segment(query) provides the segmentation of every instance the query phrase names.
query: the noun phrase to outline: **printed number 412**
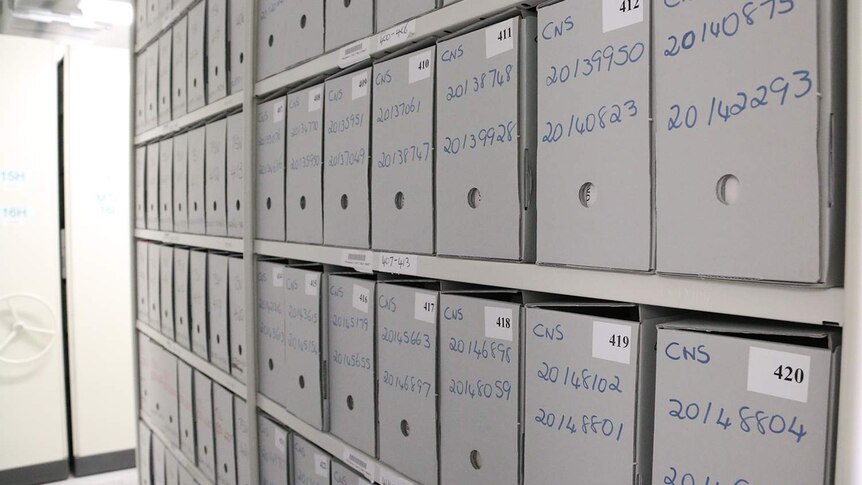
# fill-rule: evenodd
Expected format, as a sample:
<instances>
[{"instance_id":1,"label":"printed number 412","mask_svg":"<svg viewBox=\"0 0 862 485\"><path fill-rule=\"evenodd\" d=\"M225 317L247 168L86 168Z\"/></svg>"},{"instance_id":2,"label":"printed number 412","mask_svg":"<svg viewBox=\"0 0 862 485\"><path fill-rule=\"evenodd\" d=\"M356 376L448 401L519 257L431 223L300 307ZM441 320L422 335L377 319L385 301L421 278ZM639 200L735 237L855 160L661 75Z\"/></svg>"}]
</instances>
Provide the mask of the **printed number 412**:
<instances>
[{"instance_id":1,"label":"printed number 412","mask_svg":"<svg viewBox=\"0 0 862 485\"><path fill-rule=\"evenodd\" d=\"M625 13L639 8L639 0L623 0L620 7L619 11Z\"/></svg>"}]
</instances>

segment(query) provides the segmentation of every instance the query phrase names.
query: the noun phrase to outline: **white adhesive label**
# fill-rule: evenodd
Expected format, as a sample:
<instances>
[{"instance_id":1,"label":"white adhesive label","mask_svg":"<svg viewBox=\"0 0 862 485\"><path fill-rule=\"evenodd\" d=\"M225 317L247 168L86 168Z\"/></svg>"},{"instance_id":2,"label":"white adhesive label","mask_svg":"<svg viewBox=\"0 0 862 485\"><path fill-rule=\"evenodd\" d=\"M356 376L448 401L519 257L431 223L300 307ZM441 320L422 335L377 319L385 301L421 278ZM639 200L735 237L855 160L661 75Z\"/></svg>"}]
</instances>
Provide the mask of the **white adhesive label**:
<instances>
[{"instance_id":1,"label":"white adhesive label","mask_svg":"<svg viewBox=\"0 0 862 485\"><path fill-rule=\"evenodd\" d=\"M377 270L383 272L406 275L416 275L418 271L418 256L414 255L389 253L379 253Z\"/></svg>"},{"instance_id":2,"label":"white adhesive label","mask_svg":"<svg viewBox=\"0 0 862 485\"><path fill-rule=\"evenodd\" d=\"M432 71L432 51L426 51L409 58L409 67L408 80L409 84L430 78Z\"/></svg>"},{"instance_id":3,"label":"white adhesive label","mask_svg":"<svg viewBox=\"0 0 862 485\"><path fill-rule=\"evenodd\" d=\"M603 32L605 33L642 22L644 17L644 12L647 0L602 0L602 12Z\"/></svg>"},{"instance_id":4,"label":"white adhesive label","mask_svg":"<svg viewBox=\"0 0 862 485\"><path fill-rule=\"evenodd\" d=\"M380 485L414 485L412 481L407 480L392 472L386 469L381 469L380 476Z\"/></svg>"},{"instance_id":5,"label":"white adhesive label","mask_svg":"<svg viewBox=\"0 0 862 485\"><path fill-rule=\"evenodd\" d=\"M369 46L369 40L366 38L345 46L339 50L339 57L338 66L343 69L357 63L370 57Z\"/></svg>"},{"instance_id":6,"label":"white adhesive label","mask_svg":"<svg viewBox=\"0 0 862 485\"><path fill-rule=\"evenodd\" d=\"M315 453L314 455L315 469L316 475L327 478L329 477L329 461L326 456L321 454Z\"/></svg>"},{"instance_id":7,"label":"white adhesive label","mask_svg":"<svg viewBox=\"0 0 862 485\"><path fill-rule=\"evenodd\" d=\"M414 314L414 318L419 321L423 321L429 323L435 323L437 318L437 296L433 294L421 293L417 292L415 295Z\"/></svg>"},{"instance_id":8,"label":"white adhesive label","mask_svg":"<svg viewBox=\"0 0 862 485\"><path fill-rule=\"evenodd\" d=\"M511 341L513 340L513 328L514 324L513 317L513 312L511 308L494 307L486 306L484 309L485 333L485 337L496 339Z\"/></svg>"},{"instance_id":9,"label":"white adhesive label","mask_svg":"<svg viewBox=\"0 0 862 485\"><path fill-rule=\"evenodd\" d=\"M381 33L377 37L377 50L381 50L404 42L414 36L416 28L416 20L411 20L407 22L393 27Z\"/></svg>"},{"instance_id":10,"label":"white adhesive label","mask_svg":"<svg viewBox=\"0 0 862 485\"><path fill-rule=\"evenodd\" d=\"M280 288L284 287L284 283L283 266L277 266L273 268L272 273L273 287Z\"/></svg>"},{"instance_id":11,"label":"white adhesive label","mask_svg":"<svg viewBox=\"0 0 862 485\"><path fill-rule=\"evenodd\" d=\"M490 58L511 50L514 48L514 18L513 18L485 28L486 58Z\"/></svg>"},{"instance_id":12,"label":"white adhesive label","mask_svg":"<svg viewBox=\"0 0 862 485\"><path fill-rule=\"evenodd\" d=\"M277 123L283 121L285 116L285 101L282 99L274 103L273 108L273 121Z\"/></svg>"},{"instance_id":13,"label":"white adhesive label","mask_svg":"<svg viewBox=\"0 0 862 485\"><path fill-rule=\"evenodd\" d=\"M282 452L286 452L287 448L287 434L283 430L277 429L274 436L275 445L278 450Z\"/></svg>"},{"instance_id":14,"label":"white adhesive label","mask_svg":"<svg viewBox=\"0 0 862 485\"><path fill-rule=\"evenodd\" d=\"M611 323L598 321L594 321L593 325L592 346L592 357L605 360L626 364L630 364L632 343L631 334L632 329L629 325Z\"/></svg>"},{"instance_id":15,"label":"white adhesive label","mask_svg":"<svg viewBox=\"0 0 862 485\"><path fill-rule=\"evenodd\" d=\"M322 105L322 98L323 96L322 87L318 87L309 91L308 96L308 112L314 112L320 110Z\"/></svg>"},{"instance_id":16,"label":"white adhesive label","mask_svg":"<svg viewBox=\"0 0 862 485\"><path fill-rule=\"evenodd\" d=\"M368 71L365 71L352 77L352 100L355 100L364 97L368 94Z\"/></svg>"},{"instance_id":17,"label":"white adhesive label","mask_svg":"<svg viewBox=\"0 0 862 485\"><path fill-rule=\"evenodd\" d=\"M371 251L353 250L344 249L342 252L341 265L355 269L358 271L366 273L373 273L372 262L373 264L373 254Z\"/></svg>"},{"instance_id":18,"label":"white adhesive label","mask_svg":"<svg viewBox=\"0 0 862 485\"><path fill-rule=\"evenodd\" d=\"M305 276L305 294L309 296L316 296L318 293L320 275L318 274L307 273Z\"/></svg>"},{"instance_id":19,"label":"white adhesive label","mask_svg":"<svg viewBox=\"0 0 862 485\"><path fill-rule=\"evenodd\" d=\"M811 358L807 355L778 351L752 346L749 351L747 390L749 391L804 403L808 403L808 394Z\"/></svg>"},{"instance_id":20,"label":"white adhesive label","mask_svg":"<svg viewBox=\"0 0 862 485\"><path fill-rule=\"evenodd\" d=\"M370 296L370 290L358 284L353 284L353 293L352 304L354 308L365 313L368 313Z\"/></svg>"},{"instance_id":21,"label":"white adhesive label","mask_svg":"<svg viewBox=\"0 0 862 485\"><path fill-rule=\"evenodd\" d=\"M26 207L0 207L0 224L7 225L14 225L23 223L31 218L31 211Z\"/></svg>"},{"instance_id":22,"label":"white adhesive label","mask_svg":"<svg viewBox=\"0 0 862 485\"><path fill-rule=\"evenodd\" d=\"M345 447L343 454L343 461L349 466L369 479L374 479L376 472L375 465L361 454L347 447Z\"/></svg>"}]
</instances>

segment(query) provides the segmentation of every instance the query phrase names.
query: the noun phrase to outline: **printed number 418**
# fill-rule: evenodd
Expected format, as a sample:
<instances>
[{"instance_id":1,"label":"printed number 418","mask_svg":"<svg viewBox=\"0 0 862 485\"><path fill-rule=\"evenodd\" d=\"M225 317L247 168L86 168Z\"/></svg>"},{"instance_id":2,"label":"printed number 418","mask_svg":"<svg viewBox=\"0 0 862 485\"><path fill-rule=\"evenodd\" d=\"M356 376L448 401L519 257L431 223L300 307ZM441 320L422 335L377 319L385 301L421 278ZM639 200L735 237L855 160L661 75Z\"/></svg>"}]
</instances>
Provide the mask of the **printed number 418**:
<instances>
[{"instance_id":1,"label":"printed number 418","mask_svg":"<svg viewBox=\"0 0 862 485\"><path fill-rule=\"evenodd\" d=\"M623 0L619 9L619 11L625 13L639 8L639 0Z\"/></svg>"},{"instance_id":2,"label":"printed number 418","mask_svg":"<svg viewBox=\"0 0 862 485\"><path fill-rule=\"evenodd\" d=\"M511 319L507 317L498 317L497 322L496 320L496 325L501 328L511 328Z\"/></svg>"}]
</instances>

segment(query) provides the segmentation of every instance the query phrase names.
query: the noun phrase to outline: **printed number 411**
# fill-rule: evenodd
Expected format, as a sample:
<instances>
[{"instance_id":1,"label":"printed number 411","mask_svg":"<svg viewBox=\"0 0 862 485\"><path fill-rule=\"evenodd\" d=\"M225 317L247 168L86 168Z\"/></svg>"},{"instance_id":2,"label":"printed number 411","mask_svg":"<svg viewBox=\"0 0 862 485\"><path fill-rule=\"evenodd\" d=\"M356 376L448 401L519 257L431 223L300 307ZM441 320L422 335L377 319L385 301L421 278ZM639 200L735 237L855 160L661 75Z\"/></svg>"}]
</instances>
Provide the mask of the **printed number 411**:
<instances>
[{"instance_id":1,"label":"printed number 411","mask_svg":"<svg viewBox=\"0 0 862 485\"><path fill-rule=\"evenodd\" d=\"M625 13L639 8L639 0L623 0L619 9L619 11Z\"/></svg>"},{"instance_id":2,"label":"printed number 411","mask_svg":"<svg viewBox=\"0 0 862 485\"><path fill-rule=\"evenodd\" d=\"M497 38L498 41L502 41L508 39L512 37L512 27L507 27L499 31ZM638 1L640 0L635 0Z\"/></svg>"}]
</instances>

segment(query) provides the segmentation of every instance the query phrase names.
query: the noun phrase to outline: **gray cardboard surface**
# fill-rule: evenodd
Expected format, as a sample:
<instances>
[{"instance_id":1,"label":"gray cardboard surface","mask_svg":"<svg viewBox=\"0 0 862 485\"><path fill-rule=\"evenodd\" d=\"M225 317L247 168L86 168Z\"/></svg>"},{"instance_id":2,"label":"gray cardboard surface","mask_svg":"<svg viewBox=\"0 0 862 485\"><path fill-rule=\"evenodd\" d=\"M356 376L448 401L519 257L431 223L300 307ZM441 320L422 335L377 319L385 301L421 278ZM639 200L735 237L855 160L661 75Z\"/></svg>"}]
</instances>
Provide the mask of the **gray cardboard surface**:
<instances>
[{"instance_id":1,"label":"gray cardboard surface","mask_svg":"<svg viewBox=\"0 0 862 485\"><path fill-rule=\"evenodd\" d=\"M158 100L157 117L160 125L170 121L172 116L171 105L171 91L172 43L172 32L168 31L161 35L158 40L159 57L158 62Z\"/></svg>"},{"instance_id":2,"label":"gray cardboard surface","mask_svg":"<svg viewBox=\"0 0 862 485\"><path fill-rule=\"evenodd\" d=\"M250 461L252 458L249 453L249 436L248 413L247 402L238 396L234 396L234 426L236 441L236 453L237 485L251 485L250 472Z\"/></svg>"},{"instance_id":3,"label":"gray cardboard surface","mask_svg":"<svg viewBox=\"0 0 862 485\"><path fill-rule=\"evenodd\" d=\"M205 185L206 175L205 160L206 154L205 127L200 127L189 132L187 136L188 162L187 182L188 206L188 232L195 234L206 234L205 197Z\"/></svg>"},{"instance_id":4,"label":"gray cardboard surface","mask_svg":"<svg viewBox=\"0 0 862 485\"><path fill-rule=\"evenodd\" d=\"M159 142L159 170L158 174L159 182L159 229L168 232L174 231L173 210L173 139L169 138Z\"/></svg>"},{"instance_id":5,"label":"gray cardboard surface","mask_svg":"<svg viewBox=\"0 0 862 485\"><path fill-rule=\"evenodd\" d=\"M145 76L145 100L146 104L145 115L145 125L147 130L158 126L158 72L158 43L154 42L144 51L146 67Z\"/></svg>"},{"instance_id":6,"label":"gray cardboard surface","mask_svg":"<svg viewBox=\"0 0 862 485\"><path fill-rule=\"evenodd\" d=\"M329 366L330 432L368 455L376 456L375 348L375 281L349 276L330 275L328 288Z\"/></svg>"},{"instance_id":7,"label":"gray cardboard surface","mask_svg":"<svg viewBox=\"0 0 862 485\"><path fill-rule=\"evenodd\" d=\"M330 455L302 438L296 434L292 434L293 444L292 450L293 458L292 462L293 468L292 472L293 478L294 485L330 485Z\"/></svg>"},{"instance_id":8,"label":"gray cardboard surface","mask_svg":"<svg viewBox=\"0 0 862 485\"><path fill-rule=\"evenodd\" d=\"M286 66L289 67L322 54L324 47L324 2L320 0L285 0L287 12L286 39L287 45L293 47L286 50Z\"/></svg>"},{"instance_id":9,"label":"gray cardboard surface","mask_svg":"<svg viewBox=\"0 0 862 485\"><path fill-rule=\"evenodd\" d=\"M190 278L190 255L188 249L178 248L173 248L174 265L173 263L174 315L175 341L182 347L188 350L191 350L190 317L190 290L189 286Z\"/></svg>"},{"instance_id":10,"label":"gray cardboard surface","mask_svg":"<svg viewBox=\"0 0 862 485\"><path fill-rule=\"evenodd\" d=\"M135 134L139 134L147 129L146 114L146 53L138 53L135 58Z\"/></svg>"},{"instance_id":11,"label":"gray cardboard surface","mask_svg":"<svg viewBox=\"0 0 862 485\"><path fill-rule=\"evenodd\" d=\"M285 318L283 264L264 261L257 261L257 283L258 287L257 296L257 332L258 336L257 347L259 379L259 391L274 401L284 406L286 401L287 385L287 371L285 367Z\"/></svg>"},{"instance_id":12,"label":"gray cardboard surface","mask_svg":"<svg viewBox=\"0 0 862 485\"><path fill-rule=\"evenodd\" d=\"M284 96L260 104L257 111L256 192L256 230L258 238L281 241L285 240L285 203L284 199L285 189L285 123L286 109Z\"/></svg>"},{"instance_id":13,"label":"gray cardboard surface","mask_svg":"<svg viewBox=\"0 0 862 485\"><path fill-rule=\"evenodd\" d=\"M188 12L188 30L187 41L188 45L187 58L187 111L192 112L206 105L205 86L205 47L206 43L205 28L206 0L202 0Z\"/></svg>"},{"instance_id":14,"label":"gray cardboard surface","mask_svg":"<svg viewBox=\"0 0 862 485\"><path fill-rule=\"evenodd\" d=\"M159 230L159 168L160 162L159 143L156 142L146 146L146 228L150 230Z\"/></svg>"},{"instance_id":15,"label":"gray cardboard surface","mask_svg":"<svg viewBox=\"0 0 862 485\"><path fill-rule=\"evenodd\" d=\"M243 223L244 219L241 201L243 197L243 152L244 118L241 112L227 117L227 185L226 196L227 224L227 236L235 238L241 238L243 234Z\"/></svg>"},{"instance_id":16,"label":"gray cardboard surface","mask_svg":"<svg viewBox=\"0 0 862 485\"><path fill-rule=\"evenodd\" d=\"M331 460L330 464L331 470L331 479L332 485L370 485L370 482L346 466L335 460Z\"/></svg>"},{"instance_id":17,"label":"gray cardboard surface","mask_svg":"<svg viewBox=\"0 0 862 485\"><path fill-rule=\"evenodd\" d=\"M166 485L179 485L179 464L176 458L170 450L165 453L165 481Z\"/></svg>"},{"instance_id":18,"label":"gray cardboard surface","mask_svg":"<svg viewBox=\"0 0 862 485\"><path fill-rule=\"evenodd\" d=\"M209 361L209 328L207 314L207 288L207 252L192 250L190 254L190 295L191 315L190 324L192 349L194 353L204 359Z\"/></svg>"},{"instance_id":19,"label":"gray cardboard surface","mask_svg":"<svg viewBox=\"0 0 862 485\"><path fill-rule=\"evenodd\" d=\"M186 100L187 96L187 46L188 20L186 16L182 16L172 28L172 84L171 88L172 98L172 117L176 119L186 114L187 108Z\"/></svg>"},{"instance_id":20,"label":"gray cardboard surface","mask_svg":"<svg viewBox=\"0 0 862 485\"><path fill-rule=\"evenodd\" d=\"M196 432L197 466L201 473L214 484L216 479L215 468L214 430L213 423L212 381L198 371L194 371L194 382L195 392L194 397Z\"/></svg>"},{"instance_id":21,"label":"gray cardboard surface","mask_svg":"<svg viewBox=\"0 0 862 485\"><path fill-rule=\"evenodd\" d=\"M192 463L196 463L195 418L194 399L193 395L194 389L192 368L183 361L178 361L178 386L179 416L180 442L180 449L183 455Z\"/></svg>"},{"instance_id":22,"label":"gray cardboard surface","mask_svg":"<svg viewBox=\"0 0 862 485\"><path fill-rule=\"evenodd\" d=\"M229 20L228 30L229 48L229 62L230 68L229 91L232 94L240 92L243 88L244 84L244 70L245 54L244 50L245 40L246 18L246 0L228 0Z\"/></svg>"},{"instance_id":23,"label":"gray cardboard surface","mask_svg":"<svg viewBox=\"0 0 862 485\"><path fill-rule=\"evenodd\" d=\"M325 36L325 50L329 51L351 42L371 35L374 31L374 0L354 0L346 2L342 0L325 0L325 19L326 23Z\"/></svg>"},{"instance_id":24,"label":"gray cardboard surface","mask_svg":"<svg viewBox=\"0 0 862 485\"><path fill-rule=\"evenodd\" d=\"M244 260L239 257L230 257L228 263L228 297L229 319L230 353L230 374L242 383L246 383L247 361L246 354L248 350L246 343L246 316L244 294Z\"/></svg>"},{"instance_id":25,"label":"gray cardboard surface","mask_svg":"<svg viewBox=\"0 0 862 485\"><path fill-rule=\"evenodd\" d=\"M152 459L153 485L165 485L165 445L155 434L152 438Z\"/></svg>"},{"instance_id":26,"label":"gray cardboard surface","mask_svg":"<svg viewBox=\"0 0 862 485\"><path fill-rule=\"evenodd\" d=\"M374 80L372 144L373 150L371 173L372 248L377 249L429 254L434 252L434 91L436 51L434 46L375 64L373 74Z\"/></svg>"},{"instance_id":27,"label":"gray cardboard surface","mask_svg":"<svg viewBox=\"0 0 862 485\"><path fill-rule=\"evenodd\" d=\"M150 485L152 482L151 449L152 432L143 422L139 422L138 445L138 462L139 476L141 485Z\"/></svg>"},{"instance_id":28,"label":"gray cardboard surface","mask_svg":"<svg viewBox=\"0 0 862 485\"><path fill-rule=\"evenodd\" d=\"M288 439L287 432L262 414L258 418L258 427L259 471L261 483L265 485L288 485Z\"/></svg>"},{"instance_id":29,"label":"gray cardboard surface","mask_svg":"<svg viewBox=\"0 0 862 485\"><path fill-rule=\"evenodd\" d=\"M205 185L206 221L206 234L216 236L227 236L227 213L225 200L227 187L226 160L226 138L227 122L225 118L206 124L206 154L205 165L206 181Z\"/></svg>"},{"instance_id":30,"label":"gray cardboard surface","mask_svg":"<svg viewBox=\"0 0 862 485\"><path fill-rule=\"evenodd\" d=\"M258 19L257 40L255 53L257 80L262 80L282 71L287 68L287 53L289 49L288 38L286 34L288 18L288 5L286 0L262 0L257 4L258 12Z\"/></svg>"},{"instance_id":31,"label":"gray cardboard surface","mask_svg":"<svg viewBox=\"0 0 862 485\"><path fill-rule=\"evenodd\" d=\"M137 296L136 300L137 314L137 319L144 322L149 321L149 303L148 294L149 288L148 269L149 265L148 248L149 243L141 240L136 240L136 290Z\"/></svg>"},{"instance_id":32,"label":"gray cardboard surface","mask_svg":"<svg viewBox=\"0 0 862 485\"><path fill-rule=\"evenodd\" d=\"M227 0L207 0L207 26L206 30L207 44L207 104L212 103L226 96L228 83L227 60Z\"/></svg>"},{"instance_id":33,"label":"gray cardboard surface","mask_svg":"<svg viewBox=\"0 0 862 485\"><path fill-rule=\"evenodd\" d=\"M417 16L432 10L436 7L437 0L376 0L376 20L377 30L381 31L398 23Z\"/></svg>"},{"instance_id":34,"label":"gray cardboard surface","mask_svg":"<svg viewBox=\"0 0 862 485\"><path fill-rule=\"evenodd\" d=\"M359 70L339 77L327 80L325 84L325 118L326 134L324 138L324 193L323 197L324 223L324 244L368 249L370 243L369 156L370 151L371 68Z\"/></svg>"},{"instance_id":35,"label":"gray cardboard surface","mask_svg":"<svg viewBox=\"0 0 862 485\"><path fill-rule=\"evenodd\" d=\"M184 133L173 137L173 149L174 153L173 162L173 195L172 197L174 205L173 213L174 231L182 234L189 231L188 203L188 135Z\"/></svg>"},{"instance_id":36,"label":"gray cardboard surface","mask_svg":"<svg viewBox=\"0 0 862 485\"><path fill-rule=\"evenodd\" d=\"M175 306L174 295L174 248L169 246L160 246L160 323L161 333L173 341L175 338L175 320L174 310Z\"/></svg>"},{"instance_id":37,"label":"gray cardboard surface","mask_svg":"<svg viewBox=\"0 0 862 485\"><path fill-rule=\"evenodd\" d=\"M229 344L229 335L228 322L229 318L228 297L228 257L221 254L209 253L207 264L207 306L209 321L209 333L208 340L210 355L210 361L217 367L227 373L231 371Z\"/></svg>"},{"instance_id":38,"label":"gray cardboard surface","mask_svg":"<svg viewBox=\"0 0 862 485\"><path fill-rule=\"evenodd\" d=\"M213 410L216 457L217 483L224 485L237 485L236 437L234 429L234 395L219 385L213 385Z\"/></svg>"},{"instance_id":39,"label":"gray cardboard surface","mask_svg":"<svg viewBox=\"0 0 862 485\"><path fill-rule=\"evenodd\" d=\"M135 148L135 228L145 229L147 221L146 214L146 188L147 184L146 175L146 156L147 148L143 146Z\"/></svg>"},{"instance_id":40,"label":"gray cardboard surface","mask_svg":"<svg viewBox=\"0 0 862 485\"><path fill-rule=\"evenodd\" d=\"M147 273L148 285L148 299L149 305L147 322L153 328L160 331L160 316L161 312L160 307L160 276L161 272L160 267L160 244L150 243L147 245L148 257L148 269Z\"/></svg>"},{"instance_id":41,"label":"gray cardboard surface","mask_svg":"<svg viewBox=\"0 0 862 485\"><path fill-rule=\"evenodd\" d=\"M285 193L287 240L304 243L319 244L323 243L323 212L322 203L323 181L323 109L324 87L320 84L287 95L287 137L286 160L287 176Z\"/></svg>"}]
</instances>

